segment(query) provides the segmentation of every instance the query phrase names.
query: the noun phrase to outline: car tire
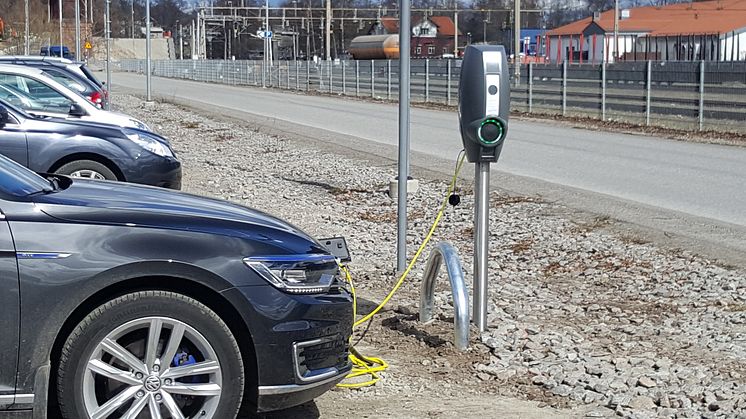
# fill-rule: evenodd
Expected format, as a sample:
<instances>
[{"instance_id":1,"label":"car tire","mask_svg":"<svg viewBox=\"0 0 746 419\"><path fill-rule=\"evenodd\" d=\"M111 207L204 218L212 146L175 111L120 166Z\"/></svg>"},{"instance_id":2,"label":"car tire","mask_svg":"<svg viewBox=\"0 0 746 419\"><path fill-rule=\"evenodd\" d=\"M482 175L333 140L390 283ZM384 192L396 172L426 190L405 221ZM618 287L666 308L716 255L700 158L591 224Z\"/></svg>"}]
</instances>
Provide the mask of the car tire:
<instances>
[{"instance_id":1,"label":"car tire","mask_svg":"<svg viewBox=\"0 0 746 419\"><path fill-rule=\"evenodd\" d=\"M69 176L87 178L101 180L119 180L113 171L103 164L92 160L77 160L65 164L57 169L55 173Z\"/></svg>"},{"instance_id":2,"label":"car tire","mask_svg":"<svg viewBox=\"0 0 746 419\"><path fill-rule=\"evenodd\" d=\"M57 372L58 403L64 419L77 419L91 417L97 412L102 417L133 417L154 416L151 409L157 409L163 417L179 417L172 413L175 404L184 417L191 417L223 419L236 417L242 400L245 380L243 360L236 340L228 327L216 313L196 300L174 292L158 291L142 291L121 296L96 308L78 324L67 339L62 350ZM183 375L193 365L199 365L199 370ZM176 344L172 342L171 336L182 336ZM155 347L155 352L147 351L148 347ZM160 359L172 360L167 364Z\"/></svg>"}]
</instances>

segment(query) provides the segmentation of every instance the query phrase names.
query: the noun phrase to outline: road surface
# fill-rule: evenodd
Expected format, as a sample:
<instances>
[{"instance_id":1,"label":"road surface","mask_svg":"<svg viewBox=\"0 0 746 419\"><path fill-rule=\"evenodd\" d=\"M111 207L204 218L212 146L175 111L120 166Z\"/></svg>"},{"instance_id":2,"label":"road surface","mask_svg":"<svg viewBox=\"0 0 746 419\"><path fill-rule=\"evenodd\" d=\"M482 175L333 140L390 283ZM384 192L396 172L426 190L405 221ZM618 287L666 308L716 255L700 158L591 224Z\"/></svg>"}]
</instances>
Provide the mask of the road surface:
<instances>
[{"instance_id":1,"label":"road surface","mask_svg":"<svg viewBox=\"0 0 746 419\"><path fill-rule=\"evenodd\" d=\"M584 130L551 123L515 120L510 123L508 135L499 163L493 166L493 183L519 193L538 194L573 208L586 209L647 229L659 230L665 237L676 234L693 243L700 242L695 248L716 258L731 252L735 256L746 254L746 148L730 146L684 142L653 137ZM397 105L323 96L305 95L258 88L236 87L153 77L153 94L158 97L271 126L281 127L316 140L355 145L361 151L392 150L398 142ZM411 146L414 164L440 172L449 172L461 146L456 112L413 108L411 112ZM114 73L114 91L144 91L144 76L128 73Z\"/></svg>"}]
</instances>

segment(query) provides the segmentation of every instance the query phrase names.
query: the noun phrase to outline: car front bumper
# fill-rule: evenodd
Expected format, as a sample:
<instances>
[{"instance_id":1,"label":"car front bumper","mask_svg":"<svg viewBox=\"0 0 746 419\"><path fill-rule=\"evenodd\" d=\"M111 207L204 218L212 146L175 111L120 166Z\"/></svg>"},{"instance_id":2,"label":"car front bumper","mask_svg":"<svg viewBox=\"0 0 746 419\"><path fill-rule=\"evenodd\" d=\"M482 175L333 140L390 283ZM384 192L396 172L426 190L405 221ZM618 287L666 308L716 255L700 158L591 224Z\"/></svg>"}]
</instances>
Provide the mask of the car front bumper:
<instances>
[{"instance_id":1,"label":"car front bumper","mask_svg":"<svg viewBox=\"0 0 746 419\"><path fill-rule=\"evenodd\" d=\"M310 401L332 388L348 374L352 367L349 358L349 340L352 330L352 297L346 290L340 289L334 294L312 295L289 295L268 285L231 288L223 293L239 310L251 333L256 359L256 381L258 385L255 406L258 411L267 411L287 408Z\"/></svg>"}]
</instances>

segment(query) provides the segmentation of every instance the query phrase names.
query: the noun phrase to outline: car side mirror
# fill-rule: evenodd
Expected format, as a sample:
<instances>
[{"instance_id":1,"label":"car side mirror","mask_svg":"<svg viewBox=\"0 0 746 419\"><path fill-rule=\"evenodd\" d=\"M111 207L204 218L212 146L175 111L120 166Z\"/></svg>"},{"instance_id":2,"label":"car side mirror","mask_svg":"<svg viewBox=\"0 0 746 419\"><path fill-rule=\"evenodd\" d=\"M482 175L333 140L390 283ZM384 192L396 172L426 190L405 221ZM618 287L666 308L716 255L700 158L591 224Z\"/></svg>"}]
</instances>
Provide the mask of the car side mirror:
<instances>
[{"instance_id":1,"label":"car side mirror","mask_svg":"<svg viewBox=\"0 0 746 419\"><path fill-rule=\"evenodd\" d=\"M69 115L75 117L80 117L87 116L87 113L84 108L80 105L76 103L74 103L70 105Z\"/></svg>"}]
</instances>

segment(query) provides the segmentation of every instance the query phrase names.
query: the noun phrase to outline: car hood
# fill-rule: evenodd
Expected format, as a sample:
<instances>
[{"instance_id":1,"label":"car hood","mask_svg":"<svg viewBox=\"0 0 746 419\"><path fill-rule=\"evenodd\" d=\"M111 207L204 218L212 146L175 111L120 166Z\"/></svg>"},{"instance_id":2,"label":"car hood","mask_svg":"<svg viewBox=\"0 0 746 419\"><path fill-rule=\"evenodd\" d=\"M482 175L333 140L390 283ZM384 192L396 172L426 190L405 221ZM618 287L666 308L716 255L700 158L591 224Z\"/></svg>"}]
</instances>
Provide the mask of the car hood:
<instances>
[{"instance_id":1,"label":"car hood","mask_svg":"<svg viewBox=\"0 0 746 419\"><path fill-rule=\"evenodd\" d=\"M117 182L75 179L68 188L52 193L35 197L34 202L39 210L54 218L70 222L181 230L224 235L259 241L276 248L280 253L326 253L314 239L293 225L260 211L223 201L160 188Z\"/></svg>"}]
</instances>

